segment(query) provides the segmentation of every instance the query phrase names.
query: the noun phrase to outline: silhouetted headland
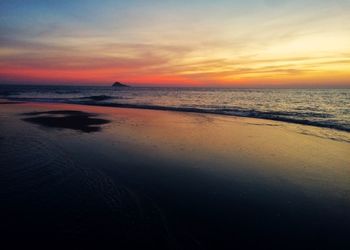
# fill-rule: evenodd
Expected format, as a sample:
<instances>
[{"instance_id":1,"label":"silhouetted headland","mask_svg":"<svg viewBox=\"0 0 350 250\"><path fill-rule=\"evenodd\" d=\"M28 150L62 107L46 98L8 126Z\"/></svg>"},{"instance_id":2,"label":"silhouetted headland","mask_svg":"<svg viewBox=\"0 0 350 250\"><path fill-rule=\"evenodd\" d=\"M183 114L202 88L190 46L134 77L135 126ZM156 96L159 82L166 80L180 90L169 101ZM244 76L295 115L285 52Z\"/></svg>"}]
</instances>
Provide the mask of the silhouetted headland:
<instances>
[{"instance_id":1,"label":"silhouetted headland","mask_svg":"<svg viewBox=\"0 0 350 250\"><path fill-rule=\"evenodd\" d=\"M127 85L120 82L115 82L115 84L114 82L112 86L115 87L131 87Z\"/></svg>"}]
</instances>

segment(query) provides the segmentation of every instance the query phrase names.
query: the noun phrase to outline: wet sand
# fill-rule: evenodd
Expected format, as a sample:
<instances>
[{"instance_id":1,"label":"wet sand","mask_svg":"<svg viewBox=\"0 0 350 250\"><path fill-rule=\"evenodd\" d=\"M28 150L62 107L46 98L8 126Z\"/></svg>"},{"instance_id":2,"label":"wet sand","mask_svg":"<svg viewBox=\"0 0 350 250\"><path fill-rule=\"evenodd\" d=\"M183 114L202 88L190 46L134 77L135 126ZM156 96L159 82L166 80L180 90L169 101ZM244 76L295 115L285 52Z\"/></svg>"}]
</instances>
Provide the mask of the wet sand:
<instances>
[{"instance_id":1,"label":"wet sand","mask_svg":"<svg viewBox=\"0 0 350 250\"><path fill-rule=\"evenodd\" d=\"M59 110L57 111L31 112L27 113L23 113L23 116L27 116L23 120L46 127L66 129L70 129L89 133L92 132L96 132L101 129L99 125L105 124L111 121L104 119L95 118L96 114L86 112L70 110Z\"/></svg>"},{"instance_id":2,"label":"wet sand","mask_svg":"<svg viewBox=\"0 0 350 250\"><path fill-rule=\"evenodd\" d=\"M217 115L57 104L42 104L26 103L11 105L5 103L0 105L0 162L1 236L14 242L75 243L80 246L107 245L122 249L247 249L252 247L262 249L348 249L350 245L350 149L349 136L346 132L331 136L333 130L259 119L230 117Z\"/></svg>"}]
</instances>

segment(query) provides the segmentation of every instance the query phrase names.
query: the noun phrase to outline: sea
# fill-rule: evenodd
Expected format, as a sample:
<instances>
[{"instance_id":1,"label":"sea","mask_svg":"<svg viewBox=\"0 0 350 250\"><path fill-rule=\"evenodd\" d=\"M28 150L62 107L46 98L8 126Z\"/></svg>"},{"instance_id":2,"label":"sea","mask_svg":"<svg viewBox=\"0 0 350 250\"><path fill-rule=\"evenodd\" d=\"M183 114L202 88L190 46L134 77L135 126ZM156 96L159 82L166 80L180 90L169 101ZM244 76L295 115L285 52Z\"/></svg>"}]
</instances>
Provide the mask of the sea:
<instances>
[{"instance_id":1,"label":"sea","mask_svg":"<svg viewBox=\"0 0 350 250\"><path fill-rule=\"evenodd\" d=\"M62 103L134 108L204 113L209 113L236 116L267 119L334 129L336 130L350 132L350 89L243 89L219 88L138 87L80 86L7 85L0 85L0 99L12 101L37 102Z\"/></svg>"}]
</instances>

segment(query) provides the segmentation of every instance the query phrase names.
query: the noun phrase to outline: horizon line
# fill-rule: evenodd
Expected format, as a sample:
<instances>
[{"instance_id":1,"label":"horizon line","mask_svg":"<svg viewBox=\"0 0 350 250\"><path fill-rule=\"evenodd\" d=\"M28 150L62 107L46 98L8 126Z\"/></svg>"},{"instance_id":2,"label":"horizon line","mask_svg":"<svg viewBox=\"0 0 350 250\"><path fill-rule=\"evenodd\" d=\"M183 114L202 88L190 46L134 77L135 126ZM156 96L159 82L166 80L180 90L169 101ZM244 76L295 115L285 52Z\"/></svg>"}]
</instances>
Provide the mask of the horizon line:
<instances>
[{"instance_id":1,"label":"horizon line","mask_svg":"<svg viewBox=\"0 0 350 250\"><path fill-rule=\"evenodd\" d=\"M130 87L135 88L185 88L192 89L196 88L221 89L350 89L350 84L324 85L305 84L305 85L300 84L296 85L292 84L267 84L263 86L260 84L254 84L245 86L239 85L221 84L216 86L211 84L203 85L195 85L167 84L168 85L162 84L136 83L130 83L122 82ZM112 87L112 84L98 83L77 83L75 84L70 82L44 83L31 83L9 82L0 82L0 86L39 86L68 87Z\"/></svg>"}]
</instances>

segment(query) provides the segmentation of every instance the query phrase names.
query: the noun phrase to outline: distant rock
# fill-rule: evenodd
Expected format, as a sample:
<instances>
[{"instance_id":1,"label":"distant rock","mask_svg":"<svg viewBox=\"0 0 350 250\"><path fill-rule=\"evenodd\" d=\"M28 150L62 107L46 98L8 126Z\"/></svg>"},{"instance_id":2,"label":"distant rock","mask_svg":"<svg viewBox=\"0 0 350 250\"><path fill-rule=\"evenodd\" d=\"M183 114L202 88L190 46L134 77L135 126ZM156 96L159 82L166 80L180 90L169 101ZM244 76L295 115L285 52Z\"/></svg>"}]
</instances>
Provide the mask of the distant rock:
<instances>
[{"instance_id":1,"label":"distant rock","mask_svg":"<svg viewBox=\"0 0 350 250\"><path fill-rule=\"evenodd\" d=\"M116 87L130 87L130 86L123 84L119 82L116 82L111 86Z\"/></svg>"}]
</instances>

